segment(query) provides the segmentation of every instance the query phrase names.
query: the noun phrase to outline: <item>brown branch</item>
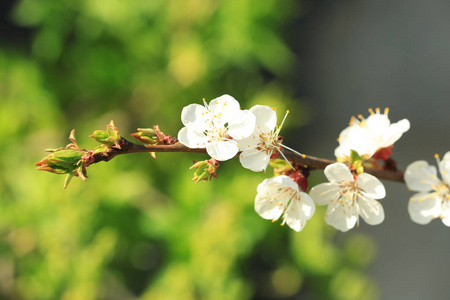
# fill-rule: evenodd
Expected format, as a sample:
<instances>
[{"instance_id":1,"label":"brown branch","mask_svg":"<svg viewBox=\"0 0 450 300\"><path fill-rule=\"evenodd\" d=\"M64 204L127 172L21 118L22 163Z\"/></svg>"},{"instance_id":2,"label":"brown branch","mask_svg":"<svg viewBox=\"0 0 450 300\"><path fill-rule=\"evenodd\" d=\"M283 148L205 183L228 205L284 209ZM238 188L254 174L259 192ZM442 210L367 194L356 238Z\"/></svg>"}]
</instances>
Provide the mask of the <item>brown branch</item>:
<instances>
[{"instance_id":1,"label":"brown branch","mask_svg":"<svg viewBox=\"0 0 450 300\"><path fill-rule=\"evenodd\" d=\"M123 138L119 141L120 149L115 147L109 148L106 151L97 153L93 153L88 165L102 161L108 161L118 155L133 153L152 152L176 152L199 153L206 153L206 149L195 149L187 147L178 142L171 145L143 145L135 144ZM306 155L304 157L292 152L284 150L285 156L291 161L307 166L312 170L323 169L328 165L336 162L337 161L328 160ZM365 167L365 172L369 173L381 179L404 183L403 172L399 170L394 171L370 168ZM283 158L280 154L276 157Z\"/></svg>"}]
</instances>

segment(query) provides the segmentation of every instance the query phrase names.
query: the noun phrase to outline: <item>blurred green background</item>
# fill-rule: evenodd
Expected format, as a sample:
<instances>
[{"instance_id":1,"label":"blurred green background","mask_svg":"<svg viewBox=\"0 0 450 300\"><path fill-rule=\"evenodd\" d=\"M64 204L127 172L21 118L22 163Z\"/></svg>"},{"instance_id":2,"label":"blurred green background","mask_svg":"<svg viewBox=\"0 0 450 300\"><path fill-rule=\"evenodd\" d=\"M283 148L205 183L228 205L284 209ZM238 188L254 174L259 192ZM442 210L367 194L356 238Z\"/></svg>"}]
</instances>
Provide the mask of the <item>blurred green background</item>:
<instances>
[{"instance_id":1,"label":"blurred green background","mask_svg":"<svg viewBox=\"0 0 450 300\"><path fill-rule=\"evenodd\" d=\"M103 129L113 119L122 136L128 138L138 128L158 124L164 132L175 136L181 127L180 114L183 106L229 93L246 109L258 103L277 107L279 114L289 108L293 114L288 118L284 133L286 144L311 120L311 107L307 99L301 99L293 86L298 61L289 44L290 27L308 12L303 2L291 0L241 0L219 1L187 0L40 0L4 1L2 9L2 35L0 39L0 139L1 143L0 188L0 298L5 299L283 299L378 299L378 289L366 273L376 254L376 246L370 238L358 232L340 235L323 222L324 209L320 209L300 234L262 219L254 212L253 205L257 184L273 174L257 174L242 168L236 160L223 163L218 172L219 179L208 183L193 184L189 167L193 159L206 159L202 154L159 154L156 161L147 154L126 155L89 167L87 183L75 178L66 190L62 189L64 177L34 170L34 164L46 155L44 149L66 146L70 129L75 128L80 147L91 149L98 144L87 136L97 129ZM310 185L323 176L315 173Z\"/></svg>"}]
</instances>

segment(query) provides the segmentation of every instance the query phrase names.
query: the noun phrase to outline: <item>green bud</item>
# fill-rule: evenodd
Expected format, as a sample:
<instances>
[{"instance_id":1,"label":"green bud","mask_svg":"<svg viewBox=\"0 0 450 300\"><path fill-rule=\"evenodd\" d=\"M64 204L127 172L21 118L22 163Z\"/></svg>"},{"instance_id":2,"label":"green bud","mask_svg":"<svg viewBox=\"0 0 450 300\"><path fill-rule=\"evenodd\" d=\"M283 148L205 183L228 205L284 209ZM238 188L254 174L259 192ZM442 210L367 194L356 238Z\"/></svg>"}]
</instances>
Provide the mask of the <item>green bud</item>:
<instances>
[{"instance_id":1,"label":"green bud","mask_svg":"<svg viewBox=\"0 0 450 300\"><path fill-rule=\"evenodd\" d=\"M119 143L120 141L120 137L118 133L118 129L114 126L114 124L112 120L108 126L107 124L107 129L106 131L102 130L96 130L90 137L94 138L96 141L100 143L109 147L111 147L115 146L120 149Z\"/></svg>"},{"instance_id":2,"label":"green bud","mask_svg":"<svg viewBox=\"0 0 450 300\"><path fill-rule=\"evenodd\" d=\"M100 130L96 130L90 137L94 138L97 142L110 146L113 146L115 142L114 143L114 138L111 137L106 131Z\"/></svg>"},{"instance_id":3,"label":"green bud","mask_svg":"<svg viewBox=\"0 0 450 300\"><path fill-rule=\"evenodd\" d=\"M132 136L141 142L146 144L155 145L159 143L160 143L160 139L157 134L157 133L154 129L148 128L138 128L139 132L131 134L131 136Z\"/></svg>"},{"instance_id":4,"label":"green bud","mask_svg":"<svg viewBox=\"0 0 450 300\"><path fill-rule=\"evenodd\" d=\"M197 169L194 173L192 180L197 182L196 183L200 181L206 181L211 180L212 177L217 178L217 176L216 171L220 164L220 162L212 158L210 160L200 161L198 162L194 160L194 164L189 168L192 169Z\"/></svg>"},{"instance_id":5,"label":"green bud","mask_svg":"<svg viewBox=\"0 0 450 300\"><path fill-rule=\"evenodd\" d=\"M138 128L138 131L144 135L151 137L156 137L157 135L156 131L154 130L156 129L146 128Z\"/></svg>"},{"instance_id":6,"label":"green bud","mask_svg":"<svg viewBox=\"0 0 450 300\"><path fill-rule=\"evenodd\" d=\"M148 128L138 128L138 132L136 133L131 134L132 136L141 142L146 144L153 145L171 145L176 143L177 139L164 133L160 130L158 125L153 125L154 129Z\"/></svg>"},{"instance_id":7,"label":"green bud","mask_svg":"<svg viewBox=\"0 0 450 300\"><path fill-rule=\"evenodd\" d=\"M84 152L79 150L64 149L62 150L57 150L53 152L36 164L38 170L46 171L57 174L65 174L73 171L78 168L81 159Z\"/></svg>"},{"instance_id":8,"label":"green bud","mask_svg":"<svg viewBox=\"0 0 450 300\"><path fill-rule=\"evenodd\" d=\"M93 150L93 154L95 154L100 153L105 151L109 148L108 145L103 144L97 147Z\"/></svg>"},{"instance_id":9,"label":"green bud","mask_svg":"<svg viewBox=\"0 0 450 300\"><path fill-rule=\"evenodd\" d=\"M109 136L116 140L120 138L119 133L118 135L118 130L114 125L114 123L112 119L109 125L107 125L107 132Z\"/></svg>"},{"instance_id":10,"label":"green bud","mask_svg":"<svg viewBox=\"0 0 450 300\"><path fill-rule=\"evenodd\" d=\"M206 161L200 161L198 162L194 161L194 164L189 168L192 169L196 168L199 169L203 169L208 166L208 162Z\"/></svg>"},{"instance_id":11,"label":"green bud","mask_svg":"<svg viewBox=\"0 0 450 300\"><path fill-rule=\"evenodd\" d=\"M197 171L197 172L194 173L194 177L191 179L197 183L200 181L208 181L210 179L210 175L209 172L205 171L202 173ZM202 174L199 174L200 173Z\"/></svg>"},{"instance_id":12,"label":"green bud","mask_svg":"<svg viewBox=\"0 0 450 300\"><path fill-rule=\"evenodd\" d=\"M75 134L75 130L71 130L69 139L73 142L64 148L50 149L46 151L51 153L49 154L36 164L37 170L47 171L56 174L67 174L64 185L65 189L74 175L85 181L87 176L86 173L86 164L85 159L87 154L91 154L91 151L81 150L76 143Z\"/></svg>"}]
</instances>

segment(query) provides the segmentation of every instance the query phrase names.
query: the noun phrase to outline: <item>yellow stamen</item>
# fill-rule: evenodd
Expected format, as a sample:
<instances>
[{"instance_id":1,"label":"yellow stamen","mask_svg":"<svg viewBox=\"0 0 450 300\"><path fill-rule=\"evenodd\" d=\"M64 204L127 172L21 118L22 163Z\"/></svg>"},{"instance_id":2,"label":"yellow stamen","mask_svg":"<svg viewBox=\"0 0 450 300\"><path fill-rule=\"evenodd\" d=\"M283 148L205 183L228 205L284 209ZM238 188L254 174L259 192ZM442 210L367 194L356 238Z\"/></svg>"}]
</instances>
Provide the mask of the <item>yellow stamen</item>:
<instances>
[{"instance_id":1,"label":"yellow stamen","mask_svg":"<svg viewBox=\"0 0 450 300\"><path fill-rule=\"evenodd\" d=\"M355 121L355 117L353 116L352 116L349 123L350 126L353 125L354 121Z\"/></svg>"}]
</instances>

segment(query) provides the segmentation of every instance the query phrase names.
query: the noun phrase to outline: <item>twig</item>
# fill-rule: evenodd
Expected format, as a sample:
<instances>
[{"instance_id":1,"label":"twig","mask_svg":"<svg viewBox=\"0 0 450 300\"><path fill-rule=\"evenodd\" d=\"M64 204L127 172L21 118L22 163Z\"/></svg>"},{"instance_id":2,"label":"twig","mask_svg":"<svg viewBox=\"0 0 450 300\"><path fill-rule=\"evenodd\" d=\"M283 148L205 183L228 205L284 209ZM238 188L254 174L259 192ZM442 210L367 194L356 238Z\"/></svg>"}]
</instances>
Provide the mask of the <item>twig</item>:
<instances>
[{"instance_id":1,"label":"twig","mask_svg":"<svg viewBox=\"0 0 450 300\"><path fill-rule=\"evenodd\" d=\"M133 153L154 152L176 152L199 153L206 153L206 149L202 148L193 149L185 146L178 142L171 145L143 145L135 144L127 140L122 137L120 141L120 149L115 147L109 148L106 151L93 154L89 164L97 163L101 161L108 161L118 155ZM295 153L289 151L283 150L286 157L291 161L307 166L310 170L323 169L330 164L335 163L335 161L318 158L306 155L303 157ZM373 175L380 179L404 183L403 174L401 170L394 171L364 167L364 171ZM277 157L282 157L279 153Z\"/></svg>"}]
</instances>

